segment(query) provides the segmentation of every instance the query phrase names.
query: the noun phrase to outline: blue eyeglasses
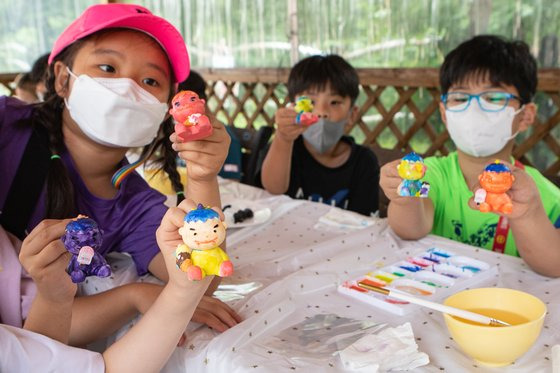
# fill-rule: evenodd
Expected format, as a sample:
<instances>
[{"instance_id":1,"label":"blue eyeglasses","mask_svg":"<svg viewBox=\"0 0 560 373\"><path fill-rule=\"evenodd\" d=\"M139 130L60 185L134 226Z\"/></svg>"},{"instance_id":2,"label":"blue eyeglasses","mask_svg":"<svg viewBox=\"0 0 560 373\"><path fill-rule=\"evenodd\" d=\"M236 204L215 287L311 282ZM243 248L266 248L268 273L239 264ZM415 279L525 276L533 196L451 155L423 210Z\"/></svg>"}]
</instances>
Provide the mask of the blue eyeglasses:
<instances>
[{"instance_id":1,"label":"blue eyeglasses","mask_svg":"<svg viewBox=\"0 0 560 373\"><path fill-rule=\"evenodd\" d=\"M520 101L522 100L520 98L510 93L504 92L488 91L490 92L483 92L479 94L470 94L462 92L451 92L441 96L441 100L444 104L445 109L454 112L460 112L466 110L469 106L473 98L477 100L479 106L483 111L492 112L498 112L504 110L508 105L509 101L513 99Z\"/></svg>"}]
</instances>

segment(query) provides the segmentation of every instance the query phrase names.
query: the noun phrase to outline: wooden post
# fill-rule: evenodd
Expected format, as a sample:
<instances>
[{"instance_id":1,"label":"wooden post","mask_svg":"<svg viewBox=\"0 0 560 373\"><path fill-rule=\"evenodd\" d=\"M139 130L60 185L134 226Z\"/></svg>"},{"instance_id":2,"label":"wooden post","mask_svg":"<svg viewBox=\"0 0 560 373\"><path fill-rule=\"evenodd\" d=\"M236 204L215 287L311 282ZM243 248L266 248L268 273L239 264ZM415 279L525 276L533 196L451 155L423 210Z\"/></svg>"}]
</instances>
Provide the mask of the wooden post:
<instances>
[{"instance_id":1,"label":"wooden post","mask_svg":"<svg viewBox=\"0 0 560 373\"><path fill-rule=\"evenodd\" d=\"M298 28L297 5L297 0L287 0L288 2L289 31L290 45L291 43L290 61L292 66L299 61L299 49Z\"/></svg>"}]
</instances>

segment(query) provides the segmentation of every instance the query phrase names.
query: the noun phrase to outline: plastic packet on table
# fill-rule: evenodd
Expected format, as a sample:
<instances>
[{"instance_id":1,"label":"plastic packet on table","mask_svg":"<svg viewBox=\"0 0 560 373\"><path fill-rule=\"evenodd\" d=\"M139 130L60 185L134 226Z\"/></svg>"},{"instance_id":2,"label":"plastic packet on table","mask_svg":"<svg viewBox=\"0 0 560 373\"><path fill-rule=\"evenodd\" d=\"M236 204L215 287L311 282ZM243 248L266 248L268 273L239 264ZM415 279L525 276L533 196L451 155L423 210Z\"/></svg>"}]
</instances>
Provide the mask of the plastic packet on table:
<instances>
[{"instance_id":1,"label":"plastic packet on table","mask_svg":"<svg viewBox=\"0 0 560 373\"><path fill-rule=\"evenodd\" d=\"M247 295L263 286L263 284L259 282L247 282L249 283L229 284L220 284L216 290L213 295L217 298L223 302L235 301L237 300L244 299Z\"/></svg>"},{"instance_id":2,"label":"plastic packet on table","mask_svg":"<svg viewBox=\"0 0 560 373\"><path fill-rule=\"evenodd\" d=\"M328 212L320 217L314 227L314 229L319 230L329 231L350 232L366 228L374 224L374 218L368 217L351 211L343 210L339 208L331 208Z\"/></svg>"},{"instance_id":3,"label":"plastic packet on table","mask_svg":"<svg viewBox=\"0 0 560 373\"><path fill-rule=\"evenodd\" d=\"M276 335L267 339L262 342L268 349L273 350L285 356L296 359L307 358L318 359L332 356L335 352L344 349L367 334L375 333L386 326L386 324L381 324L370 321L350 319L333 314L318 314L290 327L286 328Z\"/></svg>"}]
</instances>

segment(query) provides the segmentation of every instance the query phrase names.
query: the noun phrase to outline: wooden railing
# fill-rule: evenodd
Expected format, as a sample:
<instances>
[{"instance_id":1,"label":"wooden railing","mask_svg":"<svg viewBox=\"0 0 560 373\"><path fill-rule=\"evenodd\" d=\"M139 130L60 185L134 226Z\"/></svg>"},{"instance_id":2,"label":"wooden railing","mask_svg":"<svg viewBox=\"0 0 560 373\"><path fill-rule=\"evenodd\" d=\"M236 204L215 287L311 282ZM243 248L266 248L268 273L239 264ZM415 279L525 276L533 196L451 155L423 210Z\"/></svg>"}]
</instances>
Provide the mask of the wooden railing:
<instances>
[{"instance_id":1,"label":"wooden railing","mask_svg":"<svg viewBox=\"0 0 560 373\"><path fill-rule=\"evenodd\" d=\"M358 69L362 90L357 101L360 117L348 132L356 138L357 142L368 145L407 151L413 150L426 156L437 154L446 154L454 148L439 114L440 93L439 89L438 68L416 68L412 69ZM198 69L208 82L207 93L210 110L226 123L255 128L274 124L274 113L277 108L284 105L287 93L286 84L290 69L264 69ZM518 136L514 156L525 164L532 165L548 176L560 175L560 69L540 69L538 91L535 99L539 109L538 118L529 131Z\"/></svg>"},{"instance_id":2,"label":"wooden railing","mask_svg":"<svg viewBox=\"0 0 560 373\"><path fill-rule=\"evenodd\" d=\"M12 88L10 83L12 83L17 75L17 73L0 73L0 93L3 94L14 94L14 90Z\"/></svg>"},{"instance_id":3,"label":"wooden railing","mask_svg":"<svg viewBox=\"0 0 560 373\"><path fill-rule=\"evenodd\" d=\"M392 149L413 150L423 155L446 154L454 148L439 114L439 92L438 70L433 68L415 68L411 69L358 69L361 85L360 95L356 103L359 108L359 118L348 132L355 137L358 143ZM241 127L258 128L264 125L273 126L275 109L284 105L287 92L285 84L290 69L263 69L196 69L207 79L208 108L225 123ZM538 91L535 98L538 108L538 118L530 130L518 136L514 156L526 164L532 165L548 176L560 175L560 69L540 69ZM9 81L13 80L14 74L0 74L0 83L6 86Z\"/></svg>"}]
</instances>

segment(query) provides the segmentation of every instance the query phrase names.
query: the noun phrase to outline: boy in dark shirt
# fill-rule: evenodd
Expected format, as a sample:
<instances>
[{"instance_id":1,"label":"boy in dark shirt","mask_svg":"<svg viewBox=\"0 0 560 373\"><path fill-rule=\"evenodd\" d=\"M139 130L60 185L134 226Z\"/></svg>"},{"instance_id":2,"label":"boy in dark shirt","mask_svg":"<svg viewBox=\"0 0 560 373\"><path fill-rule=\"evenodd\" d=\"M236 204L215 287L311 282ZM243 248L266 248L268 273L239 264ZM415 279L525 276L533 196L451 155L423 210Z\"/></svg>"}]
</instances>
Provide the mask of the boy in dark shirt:
<instances>
[{"instance_id":1,"label":"boy in dark shirt","mask_svg":"<svg viewBox=\"0 0 560 373\"><path fill-rule=\"evenodd\" d=\"M377 159L373 152L367 148L356 144L350 136L344 136L345 129L357 118L358 109L354 104L359 92L359 78L354 68L346 61L337 55L312 56L302 60L292 68L288 82L288 95L291 102L303 95L309 97L313 103L313 113L319 118L318 122L309 126L297 124L297 114L293 107L279 108L275 115L277 131L263 163L260 178L264 188L275 195L284 193L294 198L301 198L321 202L367 215L374 213L378 209L379 167Z\"/></svg>"}]
</instances>

